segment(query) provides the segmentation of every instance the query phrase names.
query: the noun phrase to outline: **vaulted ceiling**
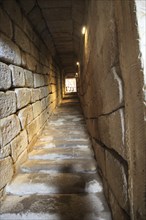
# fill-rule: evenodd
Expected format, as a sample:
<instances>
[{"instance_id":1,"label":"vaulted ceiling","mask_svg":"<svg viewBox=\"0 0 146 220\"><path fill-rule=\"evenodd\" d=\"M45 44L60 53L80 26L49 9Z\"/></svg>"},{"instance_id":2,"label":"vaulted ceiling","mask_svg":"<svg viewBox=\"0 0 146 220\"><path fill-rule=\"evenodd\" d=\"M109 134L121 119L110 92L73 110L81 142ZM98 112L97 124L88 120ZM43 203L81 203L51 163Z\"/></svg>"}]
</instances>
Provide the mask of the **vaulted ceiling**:
<instances>
[{"instance_id":1,"label":"vaulted ceiling","mask_svg":"<svg viewBox=\"0 0 146 220\"><path fill-rule=\"evenodd\" d=\"M80 47L81 29L83 24L84 14L84 6L85 0L18 0L22 8L31 22L35 29L43 39L47 45L49 45L50 49L54 50L58 57L65 72L66 73L72 73L76 71L76 63L79 53Z\"/></svg>"}]
</instances>

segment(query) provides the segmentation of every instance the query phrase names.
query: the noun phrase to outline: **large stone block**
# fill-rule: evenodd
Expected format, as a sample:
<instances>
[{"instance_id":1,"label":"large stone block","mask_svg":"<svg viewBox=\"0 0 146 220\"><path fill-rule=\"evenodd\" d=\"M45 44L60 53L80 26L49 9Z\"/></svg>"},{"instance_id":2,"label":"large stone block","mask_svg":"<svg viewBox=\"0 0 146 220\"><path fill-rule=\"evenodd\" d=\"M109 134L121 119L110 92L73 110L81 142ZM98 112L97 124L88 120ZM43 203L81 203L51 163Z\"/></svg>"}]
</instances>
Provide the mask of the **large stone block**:
<instances>
[{"instance_id":1,"label":"large stone block","mask_svg":"<svg viewBox=\"0 0 146 220\"><path fill-rule=\"evenodd\" d=\"M6 118L0 119L0 145L3 146L4 146L12 140L20 131L20 123L18 117L15 115L11 115Z\"/></svg>"},{"instance_id":2,"label":"large stone block","mask_svg":"<svg viewBox=\"0 0 146 220\"><path fill-rule=\"evenodd\" d=\"M15 92L11 91L9 91L5 93L4 92L0 92L0 119L10 115L11 114L15 113L16 111L16 97Z\"/></svg>"},{"instance_id":3,"label":"large stone block","mask_svg":"<svg viewBox=\"0 0 146 220\"><path fill-rule=\"evenodd\" d=\"M27 127L28 139L30 143L31 141L36 134L37 136L37 134L40 129L40 122L39 124L40 121L38 116L37 118L30 123Z\"/></svg>"},{"instance_id":4,"label":"large stone block","mask_svg":"<svg viewBox=\"0 0 146 220\"><path fill-rule=\"evenodd\" d=\"M28 87L33 87L34 86L33 73L32 72L28 70L24 70L25 82L25 86Z\"/></svg>"},{"instance_id":5,"label":"large stone block","mask_svg":"<svg viewBox=\"0 0 146 220\"><path fill-rule=\"evenodd\" d=\"M29 54L26 54L26 63L27 69L31 70L31 71L35 72L37 68L37 62L34 57Z\"/></svg>"},{"instance_id":6,"label":"large stone block","mask_svg":"<svg viewBox=\"0 0 146 220\"><path fill-rule=\"evenodd\" d=\"M2 159L9 156L11 152L11 148L10 144L7 144L7 145L1 148L0 149L0 159Z\"/></svg>"},{"instance_id":7,"label":"large stone block","mask_svg":"<svg viewBox=\"0 0 146 220\"><path fill-rule=\"evenodd\" d=\"M14 22L15 23L20 27L23 27L23 18L20 7L19 6L16 1L11 1L11 2L10 4L10 0L5 0L4 2L3 0L3 4L2 2L4 8L10 17Z\"/></svg>"},{"instance_id":8,"label":"large stone block","mask_svg":"<svg viewBox=\"0 0 146 220\"><path fill-rule=\"evenodd\" d=\"M23 129L29 124L30 124L33 119L33 116L32 105L30 105L22 109L18 112L18 116L20 120L22 128Z\"/></svg>"},{"instance_id":9,"label":"large stone block","mask_svg":"<svg viewBox=\"0 0 146 220\"><path fill-rule=\"evenodd\" d=\"M111 72L110 71L104 79L100 81L100 89L102 101L102 108L101 113L104 114L109 113L116 109L117 109L122 105L123 105L124 98L123 95L123 84L121 79L119 76L118 72L120 72L119 67L112 67Z\"/></svg>"},{"instance_id":10,"label":"large stone block","mask_svg":"<svg viewBox=\"0 0 146 220\"><path fill-rule=\"evenodd\" d=\"M21 89L15 89L17 100L17 109L21 109L22 108L28 104L30 103L31 95L31 94L30 90L26 88L21 88L23 89L19 88Z\"/></svg>"},{"instance_id":11,"label":"large stone block","mask_svg":"<svg viewBox=\"0 0 146 220\"><path fill-rule=\"evenodd\" d=\"M16 44L12 42L9 38L5 37L1 32L0 34L0 59L5 62L12 63L18 65L22 64L21 63L21 55L20 50Z\"/></svg>"},{"instance_id":12,"label":"large stone block","mask_svg":"<svg viewBox=\"0 0 146 220\"><path fill-rule=\"evenodd\" d=\"M122 208L126 210L128 209L128 194L127 177L125 168L121 162L113 156L110 152L106 151L106 176L108 183L109 184L112 191L115 196L116 199Z\"/></svg>"},{"instance_id":13,"label":"large stone block","mask_svg":"<svg viewBox=\"0 0 146 220\"><path fill-rule=\"evenodd\" d=\"M30 53L30 41L23 31L19 28L16 26L15 25L14 31L15 29L14 34L14 36L16 44L23 50L28 53Z\"/></svg>"},{"instance_id":14,"label":"large stone block","mask_svg":"<svg viewBox=\"0 0 146 220\"><path fill-rule=\"evenodd\" d=\"M42 112L42 108L41 101L37 101L37 102L32 104L33 112L34 118L35 118Z\"/></svg>"},{"instance_id":15,"label":"large stone block","mask_svg":"<svg viewBox=\"0 0 146 220\"><path fill-rule=\"evenodd\" d=\"M124 110L122 109L119 110L109 115L107 115L99 117L98 124L99 133L101 141L107 146L107 147L112 148L116 151L126 160L126 153L125 134L125 125L124 114Z\"/></svg>"},{"instance_id":16,"label":"large stone block","mask_svg":"<svg viewBox=\"0 0 146 220\"><path fill-rule=\"evenodd\" d=\"M126 212L119 206L118 202L115 198L112 192L109 190L109 200L112 212L113 220L118 220L116 219L121 220L128 220L130 219L130 215L129 217Z\"/></svg>"},{"instance_id":17,"label":"large stone block","mask_svg":"<svg viewBox=\"0 0 146 220\"><path fill-rule=\"evenodd\" d=\"M46 99L45 98L41 100L41 102L42 112L46 107Z\"/></svg>"},{"instance_id":18,"label":"large stone block","mask_svg":"<svg viewBox=\"0 0 146 220\"><path fill-rule=\"evenodd\" d=\"M95 154L95 155L97 162L98 165L101 170L101 171L105 178L106 176L106 166L105 153L105 149L97 143L95 142L97 141L93 141L93 146Z\"/></svg>"},{"instance_id":19,"label":"large stone block","mask_svg":"<svg viewBox=\"0 0 146 220\"><path fill-rule=\"evenodd\" d=\"M10 157L6 157L8 158L0 159L0 174L1 178L0 183L0 189L2 189L5 185L11 181L13 174L13 166L12 159Z\"/></svg>"},{"instance_id":20,"label":"large stone block","mask_svg":"<svg viewBox=\"0 0 146 220\"><path fill-rule=\"evenodd\" d=\"M31 103L38 101L40 98L40 89L31 89Z\"/></svg>"},{"instance_id":21,"label":"large stone block","mask_svg":"<svg viewBox=\"0 0 146 220\"><path fill-rule=\"evenodd\" d=\"M47 86L43 87L41 87L40 90L40 99L44 98L45 97L49 94L49 91Z\"/></svg>"},{"instance_id":22,"label":"large stone block","mask_svg":"<svg viewBox=\"0 0 146 220\"><path fill-rule=\"evenodd\" d=\"M12 72L12 81L13 87L24 87L25 85L25 84L24 69L20 67L12 65L9 66Z\"/></svg>"},{"instance_id":23,"label":"large stone block","mask_svg":"<svg viewBox=\"0 0 146 220\"><path fill-rule=\"evenodd\" d=\"M9 89L11 86L11 71L8 65L4 64L5 63L0 62L0 89L3 90Z\"/></svg>"},{"instance_id":24,"label":"large stone block","mask_svg":"<svg viewBox=\"0 0 146 220\"><path fill-rule=\"evenodd\" d=\"M5 11L0 8L0 31L1 31L7 35L5 36L9 36L7 37L11 38L13 34L12 29L12 23L10 19L6 13L5 12Z\"/></svg>"},{"instance_id":25,"label":"large stone block","mask_svg":"<svg viewBox=\"0 0 146 220\"><path fill-rule=\"evenodd\" d=\"M38 74L34 74L34 87L36 88L37 87L41 87L45 85L44 75Z\"/></svg>"},{"instance_id":26,"label":"large stone block","mask_svg":"<svg viewBox=\"0 0 146 220\"><path fill-rule=\"evenodd\" d=\"M15 163L17 159L22 152L27 148L28 142L27 138L27 134L26 130L23 130L16 138L11 141L11 155L13 159L13 160Z\"/></svg>"}]
</instances>

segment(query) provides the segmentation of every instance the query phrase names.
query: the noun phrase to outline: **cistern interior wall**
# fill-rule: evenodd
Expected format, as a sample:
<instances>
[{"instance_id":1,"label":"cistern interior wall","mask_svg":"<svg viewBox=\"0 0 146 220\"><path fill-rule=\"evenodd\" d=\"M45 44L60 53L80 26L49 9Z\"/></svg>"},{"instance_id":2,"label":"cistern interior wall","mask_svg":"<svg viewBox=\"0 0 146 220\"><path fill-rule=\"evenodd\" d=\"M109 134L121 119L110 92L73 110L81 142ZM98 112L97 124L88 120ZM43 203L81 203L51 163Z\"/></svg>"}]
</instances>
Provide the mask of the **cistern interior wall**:
<instances>
[{"instance_id":1,"label":"cistern interior wall","mask_svg":"<svg viewBox=\"0 0 146 220\"><path fill-rule=\"evenodd\" d=\"M137 23L136 9L134 0L123 1L119 0L26 0L0 0L0 180L0 194L3 195L5 187L10 181L19 168L20 164L26 160L28 154L40 131L49 117L60 102L65 92L65 79L69 76L74 78L77 72L77 90L97 161L99 172L103 181L105 194L112 211L113 219L118 220L120 215L120 220L133 219L143 220L145 213L145 192L146 178L145 174L146 164L145 122L144 73L140 56L139 35ZM85 34L81 33L81 27L85 25Z\"/></svg>"}]
</instances>

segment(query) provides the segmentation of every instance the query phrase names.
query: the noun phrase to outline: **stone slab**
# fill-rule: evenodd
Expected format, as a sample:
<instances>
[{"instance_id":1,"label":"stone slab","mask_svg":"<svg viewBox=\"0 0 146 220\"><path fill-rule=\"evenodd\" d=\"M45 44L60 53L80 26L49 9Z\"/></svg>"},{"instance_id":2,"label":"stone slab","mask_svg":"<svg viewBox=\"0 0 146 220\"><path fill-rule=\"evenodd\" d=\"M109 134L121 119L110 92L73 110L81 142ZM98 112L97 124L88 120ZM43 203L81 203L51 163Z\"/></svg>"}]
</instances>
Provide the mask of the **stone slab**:
<instances>
[{"instance_id":1,"label":"stone slab","mask_svg":"<svg viewBox=\"0 0 146 220\"><path fill-rule=\"evenodd\" d=\"M16 115L12 115L2 119L0 121L0 133L1 135L0 140L0 144L1 146L5 146L7 144L19 133L21 128L20 127L20 123L18 117Z\"/></svg>"},{"instance_id":2,"label":"stone slab","mask_svg":"<svg viewBox=\"0 0 146 220\"><path fill-rule=\"evenodd\" d=\"M24 107L28 104L30 103L31 95L31 93L29 89L25 88L17 88L19 89L15 89L15 91L17 99L17 109L20 109Z\"/></svg>"},{"instance_id":3,"label":"stone slab","mask_svg":"<svg viewBox=\"0 0 146 220\"><path fill-rule=\"evenodd\" d=\"M11 91L7 91L6 93L2 92L0 92L0 119L8 116L16 112L16 97L15 92Z\"/></svg>"},{"instance_id":4,"label":"stone slab","mask_svg":"<svg viewBox=\"0 0 146 220\"><path fill-rule=\"evenodd\" d=\"M8 158L0 159L0 172L1 176L0 185L0 189L1 189L9 182L10 182L11 179L13 174L13 166L12 159L10 157L6 157Z\"/></svg>"},{"instance_id":5,"label":"stone slab","mask_svg":"<svg viewBox=\"0 0 146 220\"><path fill-rule=\"evenodd\" d=\"M9 67L9 66L4 63L0 62L0 89L2 90L6 90L10 88L12 83L11 82L11 71Z\"/></svg>"},{"instance_id":6,"label":"stone slab","mask_svg":"<svg viewBox=\"0 0 146 220\"><path fill-rule=\"evenodd\" d=\"M34 117L33 116L32 105L28 105L28 106L22 109L18 112L18 116L20 120L22 128L23 129L29 124L31 123Z\"/></svg>"},{"instance_id":7,"label":"stone slab","mask_svg":"<svg viewBox=\"0 0 146 220\"><path fill-rule=\"evenodd\" d=\"M24 69L18 66L11 65L9 66L12 72L12 81L13 87L24 87L25 85L25 84Z\"/></svg>"},{"instance_id":8,"label":"stone slab","mask_svg":"<svg viewBox=\"0 0 146 220\"><path fill-rule=\"evenodd\" d=\"M62 160L50 160L52 161L46 160L41 160L42 159L38 160L28 161L21 166L21 170L22 172L31 173L60 173L58 172L65 173L96 173L97 171L96 167L97 165L95 160L94 159L88 160L88 164L86 160L82 159L76 160L72 159Z\"/></svg>"},{"instance_id":9,"label":"stone slab","mask_svg":"<svg viewBox=\"0 0 146 220\"><path fill-rule=\"evenodd\" d=\"M100 177L95 174L69 174L65 173L53 174L48 174L36 173L38 174L32 173L28 174L22 173L24 174L19 174L14 178L13 179L11 183L7 185L6 190L7 194L23 195L44 194L42 195L55 194L66 194L85 193L99 193L103 192L102 184L101 181Z\"/></svg>"},{"instance_id":10,"label":"stone slab","mask_svg":"<svg viewBox=\"0 0 146 220\"><path fill-rule=\"evenodd\" d=\"M30 71L25 69L24 71L25 81L25 86L28 87L33 87L34 86L33 73Z\"/></svg>"},{"instance_id":11,"label":"stone slab","mask_svg":"<svg viewBox=\"0 0 146 220\"><path fill-rule=\"evenodd\" d=\"M98 194L98 195L89 194L75 195L50 195L44 196L40 195L26 196L22 197L16 196L11 196L7 197L4 203L1 208L1 218L4 220L15 220L26 219L30 220L34 219L37 220L55 220L59 219L68 220L82 220L80 219L89 220L101 219L112 220L110 212L105 201L104 197Z\"/></svg>"}]
</instances>

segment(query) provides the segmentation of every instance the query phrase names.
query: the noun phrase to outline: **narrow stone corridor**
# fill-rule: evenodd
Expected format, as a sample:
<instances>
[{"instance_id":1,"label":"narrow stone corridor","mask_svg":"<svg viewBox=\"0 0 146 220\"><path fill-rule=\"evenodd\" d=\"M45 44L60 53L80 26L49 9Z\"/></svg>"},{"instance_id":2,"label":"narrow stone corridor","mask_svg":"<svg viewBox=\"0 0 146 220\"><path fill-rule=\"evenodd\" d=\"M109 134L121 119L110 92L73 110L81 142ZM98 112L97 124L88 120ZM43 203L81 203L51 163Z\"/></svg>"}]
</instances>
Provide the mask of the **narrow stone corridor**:
<instances>
[{"instance_id":1,"label":"narrow stone corridor","mask_svg":"<svg viewBox=\"0 0 146 220\"><path fill-rule=\"evenodd\" d=\"M52 220L104 220L102 219L110 220L111 217L109 209L104 197L102 183L100 177L97 172L97 167L89 136L86 129L86 125L79 104L76 99L66 99L56 110L47 123L34 145L33 150L29 153L27 161L21 165L20 170L11 183L7 185L6 189L7 197L1 208L1 219L10 220L15 219Z\"/></svg>"}]
</instances>

